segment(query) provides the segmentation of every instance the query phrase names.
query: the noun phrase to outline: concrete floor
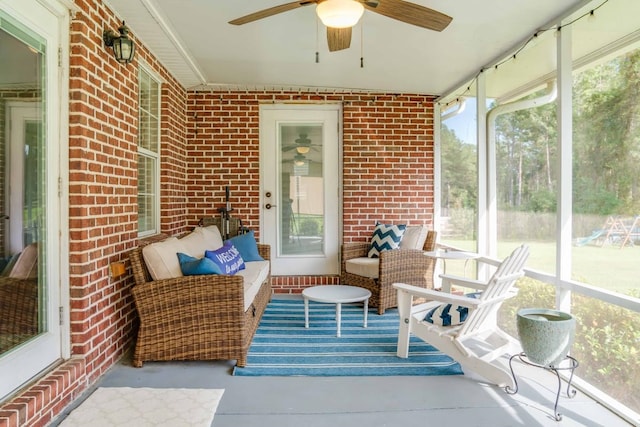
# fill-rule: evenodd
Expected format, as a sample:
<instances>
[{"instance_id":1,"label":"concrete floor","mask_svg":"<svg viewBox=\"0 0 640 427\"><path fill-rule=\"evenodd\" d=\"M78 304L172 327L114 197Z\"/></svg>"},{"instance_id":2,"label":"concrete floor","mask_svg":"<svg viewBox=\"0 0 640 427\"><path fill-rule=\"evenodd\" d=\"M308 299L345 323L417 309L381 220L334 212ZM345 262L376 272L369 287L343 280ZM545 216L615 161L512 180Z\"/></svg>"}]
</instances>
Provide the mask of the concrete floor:
<instances>
[{"instance_id":1,"label":"concrete floor","mask_svg":"<svg viewBox=\"0 0 640 427\"><path fill-rule=\"evenodd\" d=\"M225 390L212 425L216 427L304 427L381 426L424 427L445 425L506 427L517 426L602 426L611 427L631 425L579 391L574 398L567 398L565 382L557 409L564 417L559 423L553 419L553 409L557 388L557 379L553 373L518 363L514 365L520 389L516 395L509 395L504 390L485 383L481 378L470 372L456 376L420 377L403 376L397 377L232 377L233 361L198 362L146 362L143 368L132 368L129 358L125 358L100 379L99 383L81 397L50 425L55 426L75 407L97 387L215 388Z\"/></svg>"}]
</instances>

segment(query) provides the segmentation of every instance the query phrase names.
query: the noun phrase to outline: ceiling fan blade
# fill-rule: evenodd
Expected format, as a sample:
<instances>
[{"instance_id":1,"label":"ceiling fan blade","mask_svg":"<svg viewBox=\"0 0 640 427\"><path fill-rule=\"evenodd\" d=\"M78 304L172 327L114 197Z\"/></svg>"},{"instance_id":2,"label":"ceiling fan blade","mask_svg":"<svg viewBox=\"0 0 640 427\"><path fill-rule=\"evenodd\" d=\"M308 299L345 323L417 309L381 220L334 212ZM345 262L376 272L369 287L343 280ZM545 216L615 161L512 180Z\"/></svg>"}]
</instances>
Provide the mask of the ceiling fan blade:
<instances>
[{"instance_id":1,"label":"ceiling fan blade","mask_svg":"<svg viewBox=\"0 0 640 427\"><path fill-rule=\"evenodd\" d=\"M351 38L352 34L352 27L344 28L339 28L327 27L327 40L330 53L331 52L342 50L346 49L350 47Z\"/></svg>"},{"instance_id":2,"label":"ceiling fan blade","mask_svg":"<svg viewBox=\"0 0 640 427\"><path fill-rule=\"evenodd\" d=\"M436 31L442 31L448 26L452 19L450 16L432 9L402 0L384 0L370 1L364 0L363 4L366 9L384 16L424 28Z\"/></svg>"},{"instance_id":3,"label":"ceiling fan blade","mask_svg":"<svg viewBox=\"0 0 640 427\"><path fill-rule=\"evenodd\" d=\"M237 25L241 25L272 16L281 13L289 11L300 7L305 6L312 4L316 4L318 0L309 0L305 1L296 1L276 6L269 8L256 12L250 14L242 17L237 18L229 22L230 24Z\"/></svg>"}]
</instances>

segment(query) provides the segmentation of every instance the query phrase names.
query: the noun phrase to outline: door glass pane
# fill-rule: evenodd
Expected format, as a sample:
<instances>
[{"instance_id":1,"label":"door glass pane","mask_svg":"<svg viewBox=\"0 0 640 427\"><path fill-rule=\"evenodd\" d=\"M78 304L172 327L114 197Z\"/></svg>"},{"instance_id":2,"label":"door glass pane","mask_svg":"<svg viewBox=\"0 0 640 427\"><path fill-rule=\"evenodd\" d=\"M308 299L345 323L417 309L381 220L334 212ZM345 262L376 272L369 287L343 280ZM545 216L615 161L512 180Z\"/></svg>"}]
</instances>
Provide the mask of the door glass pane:
<instances>
[{"instance_id":1,"label":"door glass pane","mask_svg":"<svg viewBox=\"0 0 640 427\"><path fill-rule=\"evenodd\" d=\"M322 124L279 124L279 149L281 168L281 173L279 177L279 185L281 198L278 208L279 225L278 236L280 244L281 255L324 255L324 221L325 217L323 167L323 129Z\"/></svg>"},{"instance_id":2,"label":"door glass pane","mask_svg":"<svg viewBox=\"0 0 640 427\"><path fill-rule=\"evenodd\" d=\"M47 330L45 309L46 305L45 251L46 186L46 148L43 123L45 101L44 74L45 55L43 45L25 32L3 20L0 32L0 56L7 59L3 63L0 75L0 178L0 200L2 213L0 227L0 356Z\"/></svg>"}]
</instances>

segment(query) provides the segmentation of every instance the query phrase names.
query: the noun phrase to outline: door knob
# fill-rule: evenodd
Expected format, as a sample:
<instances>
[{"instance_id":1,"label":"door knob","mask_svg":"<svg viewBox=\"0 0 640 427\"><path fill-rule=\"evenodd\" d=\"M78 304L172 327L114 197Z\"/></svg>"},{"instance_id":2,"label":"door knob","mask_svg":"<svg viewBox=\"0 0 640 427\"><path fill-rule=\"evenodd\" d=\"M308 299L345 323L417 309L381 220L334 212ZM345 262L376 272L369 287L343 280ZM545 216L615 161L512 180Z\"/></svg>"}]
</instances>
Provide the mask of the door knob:
<instances>
[{"instance_id":1,"label":"door knob","mask_svg":"<svg viewBox=\"0 0 640 427\"><path fill-rule=\"evenodd\" d=\"M267 203L266 205L265 203L265 208L267 209L271 209L272 207L276 207L276 205L273 205L269 203Z\"/></svg>"},{"instance_id":2,"label":"door knob","mask_svg":"<svg viewBox=\"0 0 640 427\"><path fill-rule=\"evenodd\" d=\"M266 197L269 198L270 198L272 194L271 193L270 191L267 191L265 194Z\"/></svg>"}]
</instances>

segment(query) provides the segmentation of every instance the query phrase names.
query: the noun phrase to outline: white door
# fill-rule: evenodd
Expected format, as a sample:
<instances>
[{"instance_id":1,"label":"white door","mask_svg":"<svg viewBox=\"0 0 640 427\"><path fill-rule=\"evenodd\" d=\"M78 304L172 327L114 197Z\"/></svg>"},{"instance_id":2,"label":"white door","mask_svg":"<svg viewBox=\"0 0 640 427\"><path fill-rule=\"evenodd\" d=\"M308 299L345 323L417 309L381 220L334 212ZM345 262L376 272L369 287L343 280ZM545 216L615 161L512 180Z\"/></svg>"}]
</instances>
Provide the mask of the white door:
<instances>
[{"instance_id":1,"label":"white door","mask_svg":"<svg viewBox=\"0 0 640 427\"><path fill-rule=\"evenodd\" d=\"M15 297L10 316L4 311L3 325L9 330L3 330L0 340L0 399L28 382L62 356L62 345L60 321L60 294L63 281L60 272L63 248L63 243L68 241L60 229L62 211L59 184L61 155L67 144L61 137L63 111L67 110L66 91L62 89L62 68L57 59L69 48L60 49L62 40L67 40L69 24L69 9L55 0L0 0L0 55L3 59L0 75L0 90L16 93L15 99L21 102L7 102L0 121L3 134L0 150L3 154L0 193L4 218L0 225L0 257L5 264L14 256L22 255L32 267L27 270L12 271L12 278L1 283L5 291Z\"/></svg>"},{"instance_id":2,"label":"white door","mask_svg":"<svg viewBox=\"0 0 640 427\"><path fill-rule=\"evenodd\" d=\"M24 192L28 184L25 179L31 178L35 174L25 174L25 163L35 158L33 151L38 145L37 136L41 127L41 117L38 110L39 104L32 102L7 102L6 107L6 121L11 124L6 145L6 161L4 170L6 171L5 190L5 221L4 228L6 253L11 254L20 253L27 244L38 240L37 236L30 238L26 234L38 231L38 227L32 222L32 206L37 203L25 203L25 196L29 197L34 191ZM37 164L31 164L30 167L37 168Z\"/></svg>"},{"instance_id":3,"label":"white door","mask_svg":"<svg viewBox=\"0 0 640 427\"><path fill-rule=\"evenodd\" d=\"M260 123L261 181L261 241L271 245L272 275L333 275L339 273L339 220L340 216L339 187L341 172L339 152L339 127L340 105L266 105L261 107Z\"/></svg>"}]
</instances>

